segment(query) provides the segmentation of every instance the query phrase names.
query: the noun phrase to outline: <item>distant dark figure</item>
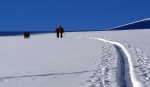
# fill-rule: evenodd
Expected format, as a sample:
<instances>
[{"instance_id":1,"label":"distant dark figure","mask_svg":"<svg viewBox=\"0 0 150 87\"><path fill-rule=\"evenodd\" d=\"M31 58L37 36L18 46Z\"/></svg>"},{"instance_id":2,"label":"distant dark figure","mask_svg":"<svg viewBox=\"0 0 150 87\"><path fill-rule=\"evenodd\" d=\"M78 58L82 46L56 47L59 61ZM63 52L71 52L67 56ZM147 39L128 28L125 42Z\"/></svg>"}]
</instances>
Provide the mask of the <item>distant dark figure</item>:
<instances>
[{"instance_id":1,"label":"distant dark figure","mask_svg":"<svg viewBox=\"0 0 150 87\"><path fill-rule=\"evenodd\" d=\"M59 29L60 29L60 36L62 39L63 36L64 30L61 25Z\"/></svg>"},{"instance_id":2,"label":"distant dark figure","mask_svg":"<svg viewBox=\"0 0 150 87\"><path fill-rule=\"evenodd\" d=\"M61 39L63 36L64 30L61 26L55 30L55 32L57 36L58 39L59 37L59 32L60 34Z\"/></svg>"},{"instance_id":3,"label":"distant dark figure","mask_svg":"<svg viewBox=\"0 0 150 87\"><path fill-rule=\"evenodd\" d=\"M29 32L25 32L24 35L24 40L26 37L26 39L30 38L30 33Z\"/></svg>"},{"instance_id":4,"label":"distant dark figure","mask_svg":"<svg viewBox=\"0 0 150 87\"><path fill-rule=\"evenodd\" d=\"M58 27L55 31L55 32L57 36L58 39L59 37L59 29Z\"/></svg>"}]
</instances>

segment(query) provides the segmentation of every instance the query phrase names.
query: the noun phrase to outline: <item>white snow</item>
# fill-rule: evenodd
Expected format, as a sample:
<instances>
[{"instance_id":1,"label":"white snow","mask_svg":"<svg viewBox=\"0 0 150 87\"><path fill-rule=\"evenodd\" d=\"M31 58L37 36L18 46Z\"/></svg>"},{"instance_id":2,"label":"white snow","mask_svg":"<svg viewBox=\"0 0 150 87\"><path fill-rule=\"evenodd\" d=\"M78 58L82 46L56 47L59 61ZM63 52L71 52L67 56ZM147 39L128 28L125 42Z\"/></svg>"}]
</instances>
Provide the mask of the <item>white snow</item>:
<instances>
[{"instance_id":1,"label":"white snow","mask_svg":"<svg viewBox=\"0 0 150 87\"><path fill-rule=\"evenodd\" d=\"M133 87L143 87L139 81L138 82L137 78L134 73L135 70L134 70L132 58L130 54L126 48L121 44L117 42L107 40L99 38L89 38L91 39L95 39L99 40L113 44L119 46L124 52L128 59L130 71L131 76L131 80L133 84Z\"/></svg>"},{"instance_id":2,"label":"white snow","mask_svg":"<svg viewBox=\"0 0 150 87\"><path fill-rule=\"evenodd\" d=\"M0 37L0 70L0 87L129 87L127 86L134 87L149 87L150 83L150 57L149 59L150 45L149 37L150 30L146 29L147 30L142 29L140 30L136 30L114 31L106 31L84 32L71 32L65 33L65 38L55 38L55 35L53 33L32 35L30 39L24 39L23 36L18 36Z\"/></svg>"}]
</instances>

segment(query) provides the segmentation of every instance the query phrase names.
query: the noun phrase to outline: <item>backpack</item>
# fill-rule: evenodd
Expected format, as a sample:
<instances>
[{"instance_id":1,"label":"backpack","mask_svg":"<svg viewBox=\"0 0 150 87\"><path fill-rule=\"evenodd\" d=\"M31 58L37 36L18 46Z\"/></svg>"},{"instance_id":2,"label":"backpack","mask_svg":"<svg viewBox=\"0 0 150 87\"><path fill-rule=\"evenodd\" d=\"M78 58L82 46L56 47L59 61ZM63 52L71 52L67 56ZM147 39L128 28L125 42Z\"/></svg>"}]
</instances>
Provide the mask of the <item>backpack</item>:
<instances>
[{"instance_id":1,"label":"backpack","mask_svg":"<svg viewBox=\"0 0 150 87\"><path fill-rule=\"evenodd\" d=\"M63 28L59 28L59 32L61 33L64 32Z\"/></svg>"}]
</instances>

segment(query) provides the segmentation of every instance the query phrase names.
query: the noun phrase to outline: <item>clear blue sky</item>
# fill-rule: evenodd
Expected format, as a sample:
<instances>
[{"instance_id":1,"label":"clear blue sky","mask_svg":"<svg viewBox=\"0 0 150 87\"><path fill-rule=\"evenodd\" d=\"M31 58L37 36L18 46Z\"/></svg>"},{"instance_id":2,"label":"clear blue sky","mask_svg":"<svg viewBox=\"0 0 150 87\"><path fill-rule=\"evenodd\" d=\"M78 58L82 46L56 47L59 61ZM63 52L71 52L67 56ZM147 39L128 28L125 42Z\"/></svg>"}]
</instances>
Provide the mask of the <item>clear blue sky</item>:
<instances>
[{"instance_id":1,"label":"clear blue sky","mask_svg":"<svg viewBox=\"0 0 150 87\"><path fill-rule=\"evenodd\" d=\"M54 30L61 25L64 29L68 31L85 30L101 30L110 28L125 24L131 22L136 21L150 17L150 0L0 0L0 31L52 31Z\"/></svg>"}]
</instances>

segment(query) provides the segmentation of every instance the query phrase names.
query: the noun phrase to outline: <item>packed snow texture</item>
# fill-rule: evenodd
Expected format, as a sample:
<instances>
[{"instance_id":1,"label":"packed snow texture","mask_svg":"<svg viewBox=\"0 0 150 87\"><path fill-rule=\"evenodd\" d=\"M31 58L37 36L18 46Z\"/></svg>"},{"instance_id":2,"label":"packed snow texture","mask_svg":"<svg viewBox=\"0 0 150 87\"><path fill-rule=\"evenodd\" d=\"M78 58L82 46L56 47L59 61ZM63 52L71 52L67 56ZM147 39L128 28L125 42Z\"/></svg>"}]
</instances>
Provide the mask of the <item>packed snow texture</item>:
<instances>
[{"instance_id":1,"label":"packed snow texture","mask_svg":"<svg viewBox=\"0 0 150 87\"><path fill-rule=\"evenodd\" d=\"M16 36L0 37L1 42L0 45L0 60L1 58L0 65L0 87L149 87L150 83L150 60L149 56L150 48L149 34L150 30L144 30L136 30L114 31L107 31L85 32L68 32L64 34L64 38L56 38L56 35L52 33L31 35L30 39L24 39L23 36Z\"/></svg>"}]
</instances>

